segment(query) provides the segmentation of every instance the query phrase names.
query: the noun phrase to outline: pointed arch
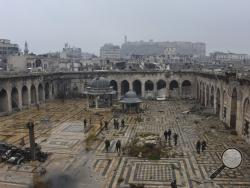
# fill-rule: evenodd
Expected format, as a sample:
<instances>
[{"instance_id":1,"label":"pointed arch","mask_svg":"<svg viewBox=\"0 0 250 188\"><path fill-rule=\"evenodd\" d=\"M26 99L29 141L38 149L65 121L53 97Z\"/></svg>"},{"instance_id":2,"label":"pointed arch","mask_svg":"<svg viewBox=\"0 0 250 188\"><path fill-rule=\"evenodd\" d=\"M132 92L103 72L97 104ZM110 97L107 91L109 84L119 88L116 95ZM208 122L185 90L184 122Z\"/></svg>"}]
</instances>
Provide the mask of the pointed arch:
<instances>
[{"instance_id":1,"label":"pointed arch","mask_svg":"<svg viewBox=\"0 0 250 188\"><path fill-rule=\"evenodd\" d=\"M29 105L29 99L28 90L27 86L23 86L22 89L21 93L22 91L22 106L24 107Z\"/></svg>"},{"instance_id":2,"label":"pointed arch","mask_svg":"<svg viewBox=\"0 0 250 188\"><path fill-rule=\"evenodd\" d=\"M7 93L5 89L1 89L0 94L0 113L5 112L9 111L8 110L8 97Z\"/></svg>"}]
</instances>

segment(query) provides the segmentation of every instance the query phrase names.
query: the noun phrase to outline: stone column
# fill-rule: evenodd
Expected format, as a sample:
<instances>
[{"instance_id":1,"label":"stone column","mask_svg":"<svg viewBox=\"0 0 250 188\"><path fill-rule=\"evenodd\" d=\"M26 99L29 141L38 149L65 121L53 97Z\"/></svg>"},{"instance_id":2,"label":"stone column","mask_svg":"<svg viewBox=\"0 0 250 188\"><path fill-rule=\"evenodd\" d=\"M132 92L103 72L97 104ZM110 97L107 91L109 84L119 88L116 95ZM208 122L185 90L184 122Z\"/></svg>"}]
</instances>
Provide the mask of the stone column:
<instances>
[{"instance_id":1,"label":"stone column","mask_svg":"<svg viewBox=\"0 0 250 188\"><path fill-rule=\"evenodd\" d=\"M117 81L117 93L118 101L121 97L121 82L119 81Z\"/></svg>"},{"instance_id":2,"label":"stone column","mask_svg":"<svg viewBox=\"0 0 250 188\"><path fill-rule=\"evenodd\" d=\"M35 143L34 128L34 124L33 122L29 122L27 123L27 127L29 130L29 136L30 146L31 156L31 160L34 160L32 161L36 160L35 147Z\"/></svg>"},{"instance_id":3,"label":"stone column","mask_svg":"<svg viewBox=\"0 0 250 188\"><path fill-rule=\"evenodd\" d=\"M28 108L30 108L31 104L31 91L30 86L27 86L28 94Z\"/></svg>"},{"instance_id":4,"label":"stone column","mask_svg":"<svg viewBox=\"0 0 250 188\"><path fill-rule=\"evenodd\" d=\"M12 106L11 101L12 103L11 98L11 90L6 90L7 94L7 111L8 113L12 113Z\"/></svg>"},{"instance_id":5,"label":"stone column","mask_svg":"<svg viewBox=\"0 0 250 188\"><path fill-rule=\"evenodd\" d=\"M128 81L129 83L129 91L133 91L133 82L132 81Z\"/></svg>"},{"instance_id":6,"label":"stone column","mask_svg":"<svg viewBox=\"0 0 250 188\"><path fill-rule=\"evenodd\" d=\"M243 137L242 133L243 123L244 123L243 116L244 112L243 114L244 108L242 112L242 109L243 103L240 99L238 100L237 101L237 105L236 120L236 130L239 136L242 137Z\"/></svg>"},{"instance_id":7,"label":"stone column","mask_svg":"<svg viewBox=\"0 0 250 188\"><path fill-rule=\"evenodd\" d=\"M98 106L98 96L95 96L95 107L97 110Z\"/></svg>"},{"instance_id":8,"label":"stone column","mask_svg":"<svg viewBox=\"0 0 250 188\"><path fill-rule=\"evenodd\" d=\"M208 104L207 103L207 96L208 98L207 93L207 87L205 85L205 98L204 105L206 108Z\"/></svg>"},{"instance_id":9,"label":"stone column","mask_svg":"<svg viewBox=\"0 0 250 188\"><path fill-rule=\"evenodd\" d=\"M22 107L22 101L23 103L22 98L22 89L17 88L18 92L18 107L21 111Z\"/></svg>"},{"instance_id":10,"label":"stone column","mask_svg":"<svg viewBox=\"0 0 250 188\"><path fill-rule=\"evenodd\" d=\"M38 86L35 86L36 92L36 99L35 104L39 104L39 97Z\"/></svg>"},{"instance_id":11,"label":"stone column","mask_svg":"<svg viewBox=\"0 0 250 188\"><path fill-rule=\"evenodd\" d=\"M153 97L157 97L157 82L153 82L154 86L153 93Z\"/></svg>"},{"instance_id":12,"label":"stone column","mask_svg":"<svg viewBox=\"0 0 250 188\"><path fill-rule=\"evenodd\" d=\"M145 84L142 80L141 85L141 97L144 98L145 98L145 85L144 87Z\"/></svg>"},{"instance_id":13,"label":"stone column","mask_svg":"<svg viewBox=\"0 0 250 188\"><path fill-rule=\"evenodd\" d=\"M229 100L226 107L227 108L226 119L225 123L229 126L227 127L230 127L231 113L231 102L232 98L230 95Z\"/></svg>"},{"instance_id":14,"label":"stone column","mask_svg":"<svg viewBox=\"0 0 250 188\"><path fill-rule=\"evenodd\" d=\"M182 91L182 87L180 83L178 81L179 91L179 95L178 93L179 96L177 97L182 98L183 97L182 94L183 96Z\"/></svg>"},{"instance_id":15,"label":"stone column","mask_svg":"<svg viewBox=\"0 0 250 188\"><path fill-rule=\"evenodd\" d=\"M53 99L52 92L52 84L49 84L49 99Z\"/></svg>"}]
</instances>

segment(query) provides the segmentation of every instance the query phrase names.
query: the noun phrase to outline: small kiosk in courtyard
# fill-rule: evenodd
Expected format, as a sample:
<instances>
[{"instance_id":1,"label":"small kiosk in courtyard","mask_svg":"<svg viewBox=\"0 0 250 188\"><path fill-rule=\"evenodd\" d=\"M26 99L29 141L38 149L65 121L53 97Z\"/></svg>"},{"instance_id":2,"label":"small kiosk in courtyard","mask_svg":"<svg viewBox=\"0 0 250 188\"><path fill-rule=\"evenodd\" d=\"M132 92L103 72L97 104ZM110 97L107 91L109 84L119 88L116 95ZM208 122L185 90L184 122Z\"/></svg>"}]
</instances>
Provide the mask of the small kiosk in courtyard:
<instances>
[{"instance_id":1,"label":"small kiosk in courtyard","mask_svg":"<svg viewBox=\"0 0 250 188\"><path fill-rule=\"evenodd\" d=\"M139 113L140 111L140 103L142 103L142 100L138 97L134 91L128 91L120 101L119 101L122 105L123 112L134 113Z\"/></svg>"},{"instance_id":2,"label":"small kiosk in courtyard","mask_svg":"<svg viewBox=\"0 0 250 188\"><path fill-rule=\"evenodd\" d=\"M85 94L87 95L88 107L91 108L108 108L112 106L112 101L113 97L116 93L115 89L114 91L111 85L110 87L110 81L107 79L103 77L96 77L98 78L94 78L89 84L89 85L84 93Z\"/></svg>"}]
</instances>

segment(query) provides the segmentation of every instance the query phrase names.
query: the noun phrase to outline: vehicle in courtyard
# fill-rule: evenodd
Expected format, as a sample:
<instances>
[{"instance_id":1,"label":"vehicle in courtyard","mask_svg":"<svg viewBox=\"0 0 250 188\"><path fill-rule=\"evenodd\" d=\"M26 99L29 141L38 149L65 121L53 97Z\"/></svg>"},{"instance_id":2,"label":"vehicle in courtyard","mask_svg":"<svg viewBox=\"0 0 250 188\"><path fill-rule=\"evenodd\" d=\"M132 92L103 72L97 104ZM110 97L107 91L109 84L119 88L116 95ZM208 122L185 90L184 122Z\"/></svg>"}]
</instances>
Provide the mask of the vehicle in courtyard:
<instances>
[{"instance_id":1,"label":"vehicle in courtyard","mask_svg":"<svg viewBox=\"0 0 250 188\"><path fill-rule=\"evenodd\" d=\"M158 101L162 101L166 100L166 97L164 96L160 96L156 97L157 102Z\"/></svg>"}]
</instances>

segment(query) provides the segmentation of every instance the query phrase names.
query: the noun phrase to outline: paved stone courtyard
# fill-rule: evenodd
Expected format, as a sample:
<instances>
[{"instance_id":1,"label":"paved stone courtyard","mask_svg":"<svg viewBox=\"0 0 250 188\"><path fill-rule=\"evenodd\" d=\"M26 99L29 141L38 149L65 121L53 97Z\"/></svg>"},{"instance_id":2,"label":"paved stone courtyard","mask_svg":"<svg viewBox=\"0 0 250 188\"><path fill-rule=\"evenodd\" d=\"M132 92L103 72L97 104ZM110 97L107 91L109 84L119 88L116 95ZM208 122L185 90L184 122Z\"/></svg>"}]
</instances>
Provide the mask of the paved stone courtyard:
<instances>
[{"instance_id":1,"label":"paved stone courtyard","mask_svg":"<svg viewBox=\"0 0 250 188\"><path fill-rule=\"evenodd\" d=\"M36 141L42 146L42 150L50 153L49 158L45 163L31 162L18 166L14 166L10 164L0 163L0 187L26 187L34 181L39 180L38 172L41 167L46 167L49 177L55 173L64 173L69 174L79 183L79 187L102 188L129 187L129 184L143 184L149 188L161 188L170 187L170 183L173 178L177 179L178 187L238 187L245 188L250 187L250 147L236 136L230 134L230 130L225 130L223 125L218 120L216 116L210 116L191 114L186 114L181 112L188 110L194 105L194 101L147 101L144 106L145 112L139 116L133 115L116 114L120 119L124 118L126 126L122 129L114 130L112 118L112 112L101 112L96 113L89 111L85 108L86 104L84 100L68 100L63 103L62 101L52 101L41 107L39 111L35 108L17 113L10 116L0 117L0 139L13 144L18 145L22 137L26 138L24 143L28 144L28 130L24 127L29 119L34 119L36 126ZM172 146L171 157L158 160L147 160L143 158L131 157L120 154L119 156L115 151L115 142L120 139L123 147L131 141L135 134L151 132L158 134L162 137L164 130L170 128L179 135L178 146ZM213 181L209 180L210 174L221 165L220 157L223 151L230 147L236 147L240 149L243 154L243 163L239 168L234 170L226 169ZM101 119L110 121L109 130L103 130L92 142L88 143L84 140L90 135L99 131ZM203 153L199 155L195 152L195 144L198 139L206 140L208 144L207 150ZM83 119L85 118L91 122L92 129L85 132L83 126ZM111 140L111 150L107 154L104 148L104 140L107 138ZM167 142L165 147L169 147Z\"/></svg>"}]
</instances>

